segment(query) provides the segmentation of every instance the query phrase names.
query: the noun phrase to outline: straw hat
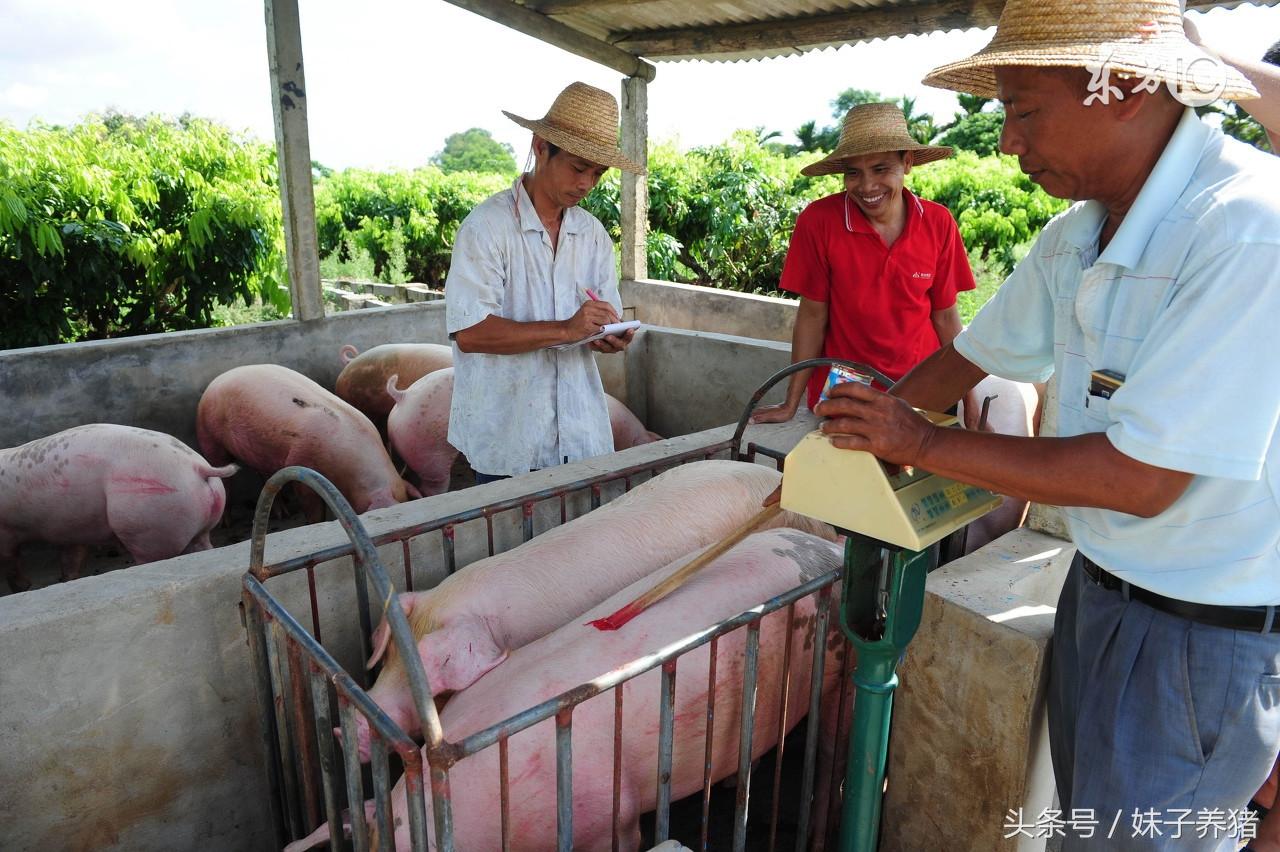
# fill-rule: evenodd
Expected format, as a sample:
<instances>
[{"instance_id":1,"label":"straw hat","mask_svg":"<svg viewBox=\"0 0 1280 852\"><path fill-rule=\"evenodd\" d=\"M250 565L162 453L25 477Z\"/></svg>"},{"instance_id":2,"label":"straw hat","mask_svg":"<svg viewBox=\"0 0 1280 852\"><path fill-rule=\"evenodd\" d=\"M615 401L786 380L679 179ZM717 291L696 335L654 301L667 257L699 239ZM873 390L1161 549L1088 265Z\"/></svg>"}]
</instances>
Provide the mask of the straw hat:
<instances>
[{"instance_id":1,"label":"straw hat","mask_svg":"<svg viewBox=\"0 0 1280 852\"><path fill-rule=\"evenodd\" d=\"M1242 74L1186 40L1179 0L1007 0L992 41L974 56L936 68L925 77L924 84L989 97L998 96L994 68L1001 66L1082 67L1098 73L1105 66L1111 74L1153 79L1186 92L1178 100L1193 106L1206 104L1217 98L1242 99L1259 97L1257 92Z\"/></svg>"},{"instance_id":2,"label":"straw hat","mask_svg":"<svg viewBox=\"0 0 1280 852\"><path fill-rule=\"evenodd\" d=\"M597 164L642 174L644 169L624 155L618 146L619 110L615 98L607 92L580 82L574 82L565 88L556 98L548 112L542 119L534 120L524 118L504 110L503 114L515 122L562 149Z\"/></svg>"},{"instance_id":3,"label":"straw hat","mask_svg":"<svg viewBox=\"0 0 1280 852\"><path fill-rule=\"evenodd\" d=\"M932 146L920 144L909 135L905 117L899 107L892 103L871 103L853 106L844 117L839 141L834 152L825 158L802 169L801 173L807 177L843 172L845 161L851 158L873 153L896 151L913 151L913 164L919 165L948 157L953 153L950 147Z\"/></svg>"}]
</instances>

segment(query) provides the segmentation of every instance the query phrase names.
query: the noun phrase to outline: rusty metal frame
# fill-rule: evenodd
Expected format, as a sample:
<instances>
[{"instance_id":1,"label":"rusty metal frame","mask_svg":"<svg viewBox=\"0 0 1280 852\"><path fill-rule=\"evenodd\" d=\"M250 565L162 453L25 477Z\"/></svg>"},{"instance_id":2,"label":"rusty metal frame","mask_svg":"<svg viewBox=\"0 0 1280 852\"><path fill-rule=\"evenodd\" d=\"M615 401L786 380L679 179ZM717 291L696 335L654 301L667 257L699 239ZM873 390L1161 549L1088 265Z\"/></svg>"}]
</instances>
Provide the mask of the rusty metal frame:
<instances>
[{"instance_id":1,"label":"rusty metal frame","mask_svg":"<svg viewBox=\"0 0 1280 852\"><path fill-rule=\"evenodd\" d=\"M588 491L591 509L599 507L603 485L621 480L628 491L635 476L722 454L748 461L765 454L781 466L782 454L750 443L741 453L741 433L717 444L370 537L340 493L318 473L293 467L273 475L262 493L255 516L250 568L244 577L242 596L251 651L276 839L281 845L326 820L334 849L344 848L341 799L349 804L353 849L369 849L369 818L376 824L380 849L390 849L394 832L390 804L390 754L396 754L405 775L412 849L428 849L423 758L428 768L436 848L443 852L454 849L449 771L461 758L498 744L503 850L510 845L507 746L510 736L548 718L556 719L558 848L572 848L572 713L576 705L612 689L615 693L613 846L617 849L623 696L618 686L652 669L662 668L659 734L658 802L655 843L668 839L675 686L679 657L704 644L711 644L707 714L708 733L702 795L702 850L707 848L716 643L724 634L746 627L748 634L744 675L741 738L733 849L745 846L760 622L769 613L787 607L790 625L796 601L813 594L818 602L797 850L806 842L816 770L816 751L832 588L840 578L837 570L689 637L659 653L648 655L454 743L444 739L437 711L402 608L390 605L395 591L377 554L376 546L402 542L406 588L413 589L409 539L438 530L448 573L457 569L452 532L458 523L485 518L490 556L495 552L493 518L505 511L521 509L524 542L533 537L533 508L542 501L559 500L561 524L566 521L568 496ZM377 595L407 669L427 745L419 747L367 696L367 674L350 675L322 645L314 572L320 563L352 555L359 611L361 653L366 660L370 651L369 587ZM264 565L266 522L275 496L290 481L316 489L347 533L350 542ZM305 570L311 611L311 630L303 626L264 586L270 578ZM363 772L356 749L357 713L369 721L372 809L366 815ZM774 849L780 799L781 739L770 820L770 849ZM341 761L334 749L334 702L342 734ZM789 655L779 700L786 701L790 680Z\"/></svg>"}]
</instances>

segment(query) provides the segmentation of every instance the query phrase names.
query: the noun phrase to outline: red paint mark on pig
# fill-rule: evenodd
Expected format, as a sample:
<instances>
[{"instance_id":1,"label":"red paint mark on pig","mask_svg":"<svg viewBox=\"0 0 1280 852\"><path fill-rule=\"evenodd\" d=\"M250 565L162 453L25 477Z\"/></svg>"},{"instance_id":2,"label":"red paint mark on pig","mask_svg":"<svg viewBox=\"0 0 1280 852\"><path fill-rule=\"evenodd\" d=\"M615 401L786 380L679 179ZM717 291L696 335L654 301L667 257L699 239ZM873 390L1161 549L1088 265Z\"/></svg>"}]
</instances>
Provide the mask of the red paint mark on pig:
<instances>
[{"instance_id":1,"label":"red paint mark on pig","mask_svg":"<svg viewBox=\"0 0 1280 852\"><path fill-rule=\"evenodd\" d=\"M145 477L114 477L111 484L116 487L121 494L156 495L175 493L176 489L159 480Z\"/></svg>"},{"instance_id":2,"label":"red paint mark on pig","mask_svg":"<svg viewBox=\"0 0 1280 852\"><path fill-rule=\"evenodd\" d=\"M636 606L634 601L624 606L608 616L587 623L600 631L615 631L619 629L642 612L644 608Z\"/></svg>"}]
</instances>

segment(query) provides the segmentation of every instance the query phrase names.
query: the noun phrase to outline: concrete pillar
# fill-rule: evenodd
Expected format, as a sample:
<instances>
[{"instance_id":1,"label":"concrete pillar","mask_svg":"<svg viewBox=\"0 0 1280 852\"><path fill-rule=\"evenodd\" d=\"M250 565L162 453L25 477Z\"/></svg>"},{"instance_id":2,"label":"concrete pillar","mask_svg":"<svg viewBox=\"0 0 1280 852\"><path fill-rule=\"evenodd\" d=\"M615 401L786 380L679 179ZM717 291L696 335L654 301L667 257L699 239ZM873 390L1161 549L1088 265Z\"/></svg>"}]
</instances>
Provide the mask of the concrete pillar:
<instances>
[{"instance_id":1,"label":"concrete pillar","mask_svg":"<svg viewBox=\"0 0 1280 852\"><path fill-rule=\"evenodd\" d=\"M648 278L646 248L648 202L646 176L623 171L621 177L620 205L621 219L621 276L625 281ZM621 117L622 151L630 159L647 169L647 80L639 75L624 78L622 86Z\"/></svg>"},{"instance_id":2,"label":"concrete pillar","mask_svg":"<svg viewBox=\"0 0 1280 852\"><path fill-rule=\"evenodd\" d=\"M294 319L310 320L323 318L324 314L320 280L318 248L306 109L306 95L297 0L265 0L268 54L289 278Z\"/></svg>"}]
</instances>

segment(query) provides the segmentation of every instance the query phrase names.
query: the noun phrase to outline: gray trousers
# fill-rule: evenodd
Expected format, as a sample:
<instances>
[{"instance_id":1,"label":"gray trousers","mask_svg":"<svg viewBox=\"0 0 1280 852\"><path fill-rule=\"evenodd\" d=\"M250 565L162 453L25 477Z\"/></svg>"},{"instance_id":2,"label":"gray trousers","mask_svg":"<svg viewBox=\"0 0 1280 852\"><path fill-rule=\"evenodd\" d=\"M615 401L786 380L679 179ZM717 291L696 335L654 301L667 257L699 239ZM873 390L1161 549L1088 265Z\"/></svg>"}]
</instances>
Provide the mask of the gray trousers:
<instances>
[{"instance_id":1,"label":"gray trousers","mask_svg":"<svg viewBox=\"0 0 1280 852\"><path fill-rule=\"evenodd\" d=\"M1280 749L1280 633L1250 633L1197 624L1127 599L1121 591L1103 589L1088 578L1077 555L1058 603L1050 663L1049 708L1050 745L1065 829L1064 849L1216 850L1237 848L1226 832L1269 773ZM1084 837L1080 827L1089 816L1097 822L1091 838Z\"/></svg>"}]
</instances>

